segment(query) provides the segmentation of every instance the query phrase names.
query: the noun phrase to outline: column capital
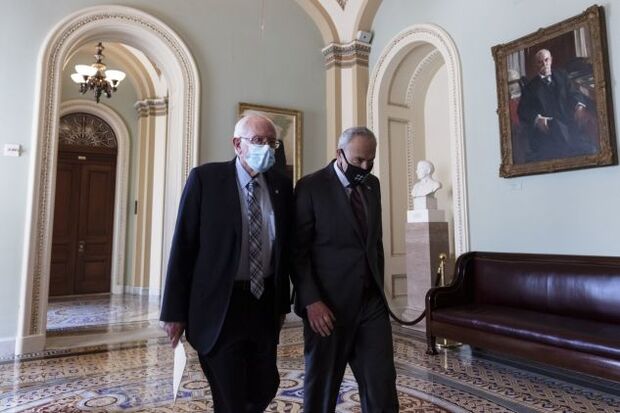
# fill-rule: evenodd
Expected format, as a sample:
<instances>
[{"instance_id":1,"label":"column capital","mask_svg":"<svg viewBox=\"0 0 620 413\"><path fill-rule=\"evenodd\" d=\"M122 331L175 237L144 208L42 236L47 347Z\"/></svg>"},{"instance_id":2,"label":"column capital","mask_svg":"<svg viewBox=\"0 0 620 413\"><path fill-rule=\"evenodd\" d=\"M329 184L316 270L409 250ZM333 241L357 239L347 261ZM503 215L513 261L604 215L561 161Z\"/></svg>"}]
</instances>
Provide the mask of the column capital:
<instances>
[{"instance_id":1,"label":"column capital","mask_svg":"<svg viewBox=\"0 0 620 413\"><path fill-rule=\"evenodd\" d=\"M159 116L167 115L168 111L168 97L163 97L159 98L157 97L155 98L149 98L141 100L136 101L134 107L138 113L138 117Z\"/></svg>"},{"instance_id":2,"label":"column capital","mask_svg":"<svg viewBox=\"0 0 620 413\"><path fill-rule=\"evenodd\" d=\"M357 40L345 44L331 43L321 50L324 56L326 69L334 66L341 67L351 67L357 65L367 67L368 65L371 44Z\"/></svg>"}]
</instances>

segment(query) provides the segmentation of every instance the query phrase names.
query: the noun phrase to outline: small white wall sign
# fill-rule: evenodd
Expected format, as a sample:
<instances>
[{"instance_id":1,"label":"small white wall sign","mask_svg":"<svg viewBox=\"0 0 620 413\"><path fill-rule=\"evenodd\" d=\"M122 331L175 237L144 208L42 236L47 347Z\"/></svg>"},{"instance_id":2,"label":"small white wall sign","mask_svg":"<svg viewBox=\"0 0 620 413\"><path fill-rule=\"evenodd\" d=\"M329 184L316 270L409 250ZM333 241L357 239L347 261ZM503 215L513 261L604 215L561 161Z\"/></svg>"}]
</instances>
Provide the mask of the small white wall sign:
<instances>
[{"instance_id":1,"label":"small white wall sign","mask_svg":"<svg viewBox=\"0 0 620 413\"><path fill-rule=\"evenodd\" d=\"M19 144L5 144L4 147L4 156L18 157L21 156L21 150L22 152L21 145Z\"/></svg>"}]
</instances>

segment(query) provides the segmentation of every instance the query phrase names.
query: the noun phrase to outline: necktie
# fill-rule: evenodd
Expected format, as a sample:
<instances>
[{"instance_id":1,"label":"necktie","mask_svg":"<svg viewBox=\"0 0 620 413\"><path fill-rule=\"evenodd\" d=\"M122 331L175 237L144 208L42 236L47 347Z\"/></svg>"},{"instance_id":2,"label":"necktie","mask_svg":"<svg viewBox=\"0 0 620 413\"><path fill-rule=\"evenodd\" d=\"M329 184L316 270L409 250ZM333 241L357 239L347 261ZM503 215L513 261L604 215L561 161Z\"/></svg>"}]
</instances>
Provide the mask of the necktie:
<instances>
[{"instance_id":1,"label":"necktie","mask_svg":"<svg viewBox=\"0 0 620 413\"><path fill-rule=\"evenodd\" d=\"M256 298L260 298L264 290L264 286L261 249L262 250L261 240L262 226L262 215L257 192L254 192L259 185L253 178L247 185L248 194L247 197L248 209L249 243L249 253L248 257L249 261L250 290Z\"/></svg>"},{"instance_id":2,"label":"necktie","mask_svg":"<svg viewBox=\"0 0 620 413\"><path fill-rule=\"evenodd\" d=\"M353 212L358 224L364 240L366 240L367 236L367 224L366 215L360 192L356 186L352 186L351 189L350 199L351 205Z\"/></svg>"},{"instance_id":3,"label":"necktie","mask_svg":"<svg viewBox=\"0 0 620 413\"><path fill-rule=\"evenodd\" d=\"M353 186L350 196L351 207L361 232L365 244L367 241L367 235L368 227L366 218L366 214L362 200L361 194L359 188ZM361 275L365 289L373 285L371 271L367 259L364 271Z\"/></svg>"}]
</instances>

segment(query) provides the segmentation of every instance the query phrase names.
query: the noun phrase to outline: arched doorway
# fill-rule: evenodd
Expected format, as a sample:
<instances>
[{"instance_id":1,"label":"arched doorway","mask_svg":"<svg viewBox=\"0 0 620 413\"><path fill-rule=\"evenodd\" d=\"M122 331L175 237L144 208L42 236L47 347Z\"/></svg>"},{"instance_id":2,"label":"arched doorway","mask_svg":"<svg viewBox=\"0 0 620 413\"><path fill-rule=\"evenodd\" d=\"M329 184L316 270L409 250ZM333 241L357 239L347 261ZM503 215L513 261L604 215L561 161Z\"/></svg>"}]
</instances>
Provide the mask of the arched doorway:
<instances>
[{"instance_id":1,"label":"arched doorway","mask_svg":"<svg viewBox=\"0 0 620 413\"><path fill-rule=\"evenodd\" d=\"M200 86L197 67L189 51L179 36L161 21L139 10L121 6L95 6L70 15L57 25L45 40L40 53L35 116L36 125L32 144L34 159L30 175L30 194L28 205L29 224L26 232L25 261L22 277L22 290L21 309L16 347L16 354L39 351L45 347L45 331L52 239L52 223L56 176L60 90L62 65L70 54L85 43L97 41L113 41L129 45L147 54L153 59L169 81L171 107L168 124L169 137L157 167L167 172L158 186L157 206L153 220L155 227L152 244L157 252L157 271L162 271L166 264L164 251L168 250L174 227L175 212L184 182L191 167L197 163L198 145L197 141Z\"/></svg>"},{"instance_id":2,"label":"arched doorway","mask_svg":"<svg viewBox=\"0 0 620 413\"><path fill-rule=\"evenodd\" d=\"M88 113L76 112L60 118L58 160L56 174L56 185L50 273L49 296L62 296L111 292L112 276L112 253L114 236L113 232L117 154L117 139L113 130L103 119Z\"/></svg>"},{"instance_id":3,"label":"arched doorway","mask_svg":"<svg viewBox=\"0 0 620 413\"><path fill-rule=\"evenodd\" d=\"M409 194L416 180L415 165L419 160L428 159L434 163L440 179L444 185L443 193L438 196L439 207L449 212L451 224L451 252L455 257L469 249L467 210L467 197L462 110L460 64L456 48L449 35L439 27L432 25L415 25L396 35L383 50L372 73L368 93L368 125L379 136L376 170L382 181L382 196L384 241L386 264L386 294L395 300L406 296L406 211L412 207Z\"/></svg>"}]
</instances>

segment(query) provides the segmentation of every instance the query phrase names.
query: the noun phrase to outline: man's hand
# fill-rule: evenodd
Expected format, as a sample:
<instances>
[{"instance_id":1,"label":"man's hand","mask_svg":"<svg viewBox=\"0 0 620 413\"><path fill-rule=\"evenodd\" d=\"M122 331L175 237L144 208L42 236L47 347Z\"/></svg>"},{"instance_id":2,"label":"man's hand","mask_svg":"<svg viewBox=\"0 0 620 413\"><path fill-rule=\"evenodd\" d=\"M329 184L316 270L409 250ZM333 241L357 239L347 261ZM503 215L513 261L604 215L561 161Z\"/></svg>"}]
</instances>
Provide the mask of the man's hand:
<instances>
[{"instance_id":1,"label":"man's hand","mask_svg":"<svg viewBox=\"0 0 620 413\"><path fill-rule=\"evenodd\" d=\"M175 348L177 345L181 336L185 330L186 324L182 322L164 322L162 326L163 330L165 331L167 335L170 340L172 348Z\"/></svg>"},{"instance_id":2,"label":"man's hand","mask_svg":"<svg viewBox=\"0 0 620 413\"><path fill-rule=\"evenodd\" d=\"M549 122L554 119L553 118L540 115L538 115L535 120L535 124L536 128L537 128L544 133L547 134L549 133L549 126L550 128Z\"/></svg>"},{"instance_id":3,"label":"man's hand","mask_svg":"<svg viewBox=\"0 0 620 413\"><path fill-rule=\"evenodd\" d=\"M330 335L334 328L335 317L329 308L321 301L318 301L306 306L307 315L310 326L313 331L321 336L326 337Z\"/></svg>"}]
</instances>

